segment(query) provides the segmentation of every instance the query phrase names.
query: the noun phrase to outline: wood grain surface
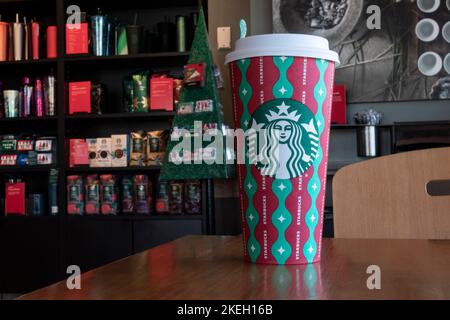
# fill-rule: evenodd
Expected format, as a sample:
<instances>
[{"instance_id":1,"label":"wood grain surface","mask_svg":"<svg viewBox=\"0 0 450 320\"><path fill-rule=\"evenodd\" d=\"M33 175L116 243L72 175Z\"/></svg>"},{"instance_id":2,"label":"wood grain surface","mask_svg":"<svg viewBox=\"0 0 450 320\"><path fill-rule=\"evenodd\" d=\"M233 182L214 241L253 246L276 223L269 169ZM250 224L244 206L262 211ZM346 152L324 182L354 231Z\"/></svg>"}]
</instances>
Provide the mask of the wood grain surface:
<instances>
[{"instance_id":1,"label":"wood grain surface","mask_svg":"<svg viewBox=\"0 0 450 320\"><path fill-rule=\"evenodd\" d=\"M439 148L398 154L375 159L348 166L338 171L333 181L333 203L335 234L336 238L419 239L450 239L450 196L431 197L427 192L427 184L432 181L450 180L450 148Z\"/></svg>"},{"instance_id":2,"label":"wood grain surface","mask_svg":"<svg viewBox=\"0 0 450 320\"><path fill-rule=\"evenodd\" d=\"M276 299L450 299L450 241L408 240L365 240L325 239L323 245L322 263L312 265L286 266L263 266L244 263L242 257L242 243L240 237L189 236L111 264L82 275L82 290L68 291L65 281L19 298L25 300L52 300L119 299L132 300L139 299L178 300L255 299L259 300ZM381 290L370 291L367 287L367 268L372 265L378 265L381 269Z\"/></svg>"}]
</instances>

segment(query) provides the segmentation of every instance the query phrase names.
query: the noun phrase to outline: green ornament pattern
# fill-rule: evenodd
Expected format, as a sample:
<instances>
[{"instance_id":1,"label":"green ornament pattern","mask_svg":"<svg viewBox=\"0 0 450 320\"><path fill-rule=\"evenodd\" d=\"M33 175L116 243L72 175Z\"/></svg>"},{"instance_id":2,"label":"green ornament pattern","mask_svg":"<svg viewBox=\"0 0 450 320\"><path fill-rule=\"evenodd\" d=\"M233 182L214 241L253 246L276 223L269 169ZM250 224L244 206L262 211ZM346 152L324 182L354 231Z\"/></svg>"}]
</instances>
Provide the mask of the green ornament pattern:
<instances>
[{"instance_id":1,"label":"green ornament pattern","mask_svg":"<svg viewBox=\"0 0 450 320\"><path fill-rule=\"evenodd\" d=\"M271 251L276 260L280 265L284 265L289 258L292 254L292 249L285 237L285 233L289 227L292 223L293 219L290 213L286 207L286 201L293 189L292 184L289 180L280 180L276 179L272 186L272 191L276 196L279 202L278 207L272 215L272 222L277 230L279 235L277 241L273 245Z\"/></svg>"},{"instance_id":2,"label":"green ornament pattern","mask_svg":"<svg viewBox=\"0 0 450 320\"><path fill-rule=\"evenodd\" d=\"M261 252L261 247L255 236L255 231L260 219L259 215L253 203L254 197L258 189L257 183L252 174L252 167L249 160L248 151L248 145L246 142L244 156L245 154L246 172L247 172L245 180L244 187L248 201L248 206L245 215L249 230L250 233L247 245L247 249L251 261L255 264ZM243 113L241 119L241 128L246 130L250 127L251 116L248 109L249 103L253 94L252 88L247 79L247 72L251 63L251 59L244 59L238 62L238 67L241 73L242 80L239 89L239 94L243 107Z\"/></svg>"},{"instance_id":3,"label":"green ornament pattern","mask_svg":"<svg viewBox=\"0 0 450 320\"><path fill-rule=\"evenodd\" d=\"M319 176L319 168L323 159L323 150L320 144L320 141L325 129L325 120L323 112L323 106L327 96L327 90L325 82L325 74L328 67L328 61L320 59L316 59L316 64L320 73L319 80L314 89L314 96L318 106L316 117L319 130L319 148L317 156L313 164L314 172L308 184L308 192L311 198L311 207L305 217L307 226L309 230L309 240L304 244L303 253L308 263L313 263L318 251L318 246L315 240L314 234L320 219L319 212L317 205L317 200L322 188L322 183Z\"/></svg>"},{"instance_id":4,"label":"green ornament pattern","mask_svg":"<svg viewBox=\"0 0 450 320\"><path fill-rule=\"evenodd\" d=\"M292 183L288 180L283 180L275 179L272 185L272 189L278 200L278 207L272 216L272 222L278 233L278 239L273 245L271 251L274 257L280 265L284 265L292 254L292 248L286 239L285 234L293 219L286 207L286 201L292 191ZM290 98L294 95L294 89L287 77L288 70L294 64L294 57L274 57L273 60L275 65L279 71L280 77L273 88L273 94L275 99Z\"/></svg>"},{"instance_id":5,"label":"green ornament pattern","mask_svg":"<svg viewBox=\"0 0 450 320\"><path fill-rule=\"evenodd\" d=\"M291 98L294 93L294 89L292 85L289 81L287 77L287 73L289 69L294 63L294 57L274 57L274 64L278 69L280 73L280 78L276 83L273 88L273 93L275 98Z\"/></svg>"}]
</instances>

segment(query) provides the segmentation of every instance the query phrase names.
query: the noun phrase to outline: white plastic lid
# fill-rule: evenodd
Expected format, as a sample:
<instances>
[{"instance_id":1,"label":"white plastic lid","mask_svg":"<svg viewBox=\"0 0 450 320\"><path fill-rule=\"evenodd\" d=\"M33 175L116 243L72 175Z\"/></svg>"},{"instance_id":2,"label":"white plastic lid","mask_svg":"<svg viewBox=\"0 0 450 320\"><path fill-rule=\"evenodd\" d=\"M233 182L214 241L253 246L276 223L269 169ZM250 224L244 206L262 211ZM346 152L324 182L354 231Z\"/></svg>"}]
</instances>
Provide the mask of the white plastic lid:
<instances>
[{"instance_id":1,"label":"white plastic lid","mask_svg":"<svg viewBox=\"0 0 450 320\"><path fill-rule=\"evenodd\" d=\"M236 42L235 50L227 55L225 61L226 64L235 61L252 57L269 56L282 56L305 57L323 59L340 63L338 54L330 50L328 40L322 37L302 34L267 34L248 37L240 39Z\"/></svg>"}]
</instances>

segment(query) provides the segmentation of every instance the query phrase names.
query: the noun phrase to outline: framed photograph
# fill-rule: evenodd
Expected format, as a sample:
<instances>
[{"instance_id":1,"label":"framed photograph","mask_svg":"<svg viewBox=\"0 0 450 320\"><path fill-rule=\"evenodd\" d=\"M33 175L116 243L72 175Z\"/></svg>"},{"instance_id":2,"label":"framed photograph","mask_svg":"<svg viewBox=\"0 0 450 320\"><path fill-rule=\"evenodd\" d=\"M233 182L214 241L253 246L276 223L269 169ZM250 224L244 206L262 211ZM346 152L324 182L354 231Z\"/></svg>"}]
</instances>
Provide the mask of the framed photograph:
<instances>
[{"instance_id":1,"label":"framed photograph","mask_svg":"<svg viewBox=\"0 0 450 320\"><path fill-rule=\"evenodd\" d=\"M336 83L346 85L349 103L368 102L450 99L450 1L440 0L273 0L273 24L275 33L301 33L322 36L328 39L332 48L340 54L341 64L336 71Z\"/></svg>"}]
</instances>

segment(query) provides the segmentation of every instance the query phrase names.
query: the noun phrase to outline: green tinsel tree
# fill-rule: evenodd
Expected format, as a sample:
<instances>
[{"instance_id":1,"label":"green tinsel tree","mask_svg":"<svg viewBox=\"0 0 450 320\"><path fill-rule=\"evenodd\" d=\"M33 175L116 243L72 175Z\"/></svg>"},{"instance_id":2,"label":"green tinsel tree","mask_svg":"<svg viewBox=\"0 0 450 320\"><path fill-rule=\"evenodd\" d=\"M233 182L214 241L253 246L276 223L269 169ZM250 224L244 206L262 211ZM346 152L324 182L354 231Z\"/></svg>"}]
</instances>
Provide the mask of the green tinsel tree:
<instances>
[{"instance_id":1,"label":"green tinsel tree","mask_svg":"<svg viewBox=\"0 0 450 320\"><path fill-rule=\"evenodd\" d=\"M193 64L202 63L206 64L205 73L205 83L204 87L183 87L180 96L180 100L179 104L188 103L193 103L195 108L195 102L203 100L212 100L213 104L212 112L201 112L181 115L177 114L174 119L173 124L173 128L181 128L193 132L194 130L194 122L201 121L203 125L213 124L217 126L218 131L221 132L224 124L223 109L220 99L214 74L214 66L212 56L209 45L207 29L203 9L200 9L199 16L188 64ZM207 164L203 162L200 164L194 164L192 159L192 164L176 164L170 161L170 155L181 141L175 141L169 140L165 162L161 172L161 179L166 180L184 180L199 179L228 178L232 176L234 172L234 165L228 165L224 162L227 160L223 157L222 164ZM212 142L203 142L202 149L211 145L215 138L212 138ZM223 150L216 150L218 154L225 153L225 137L223 140ZM197 153L201 150L196 149L193 142L191 146L192 153Z\"/></svg>"}]
</instances>

